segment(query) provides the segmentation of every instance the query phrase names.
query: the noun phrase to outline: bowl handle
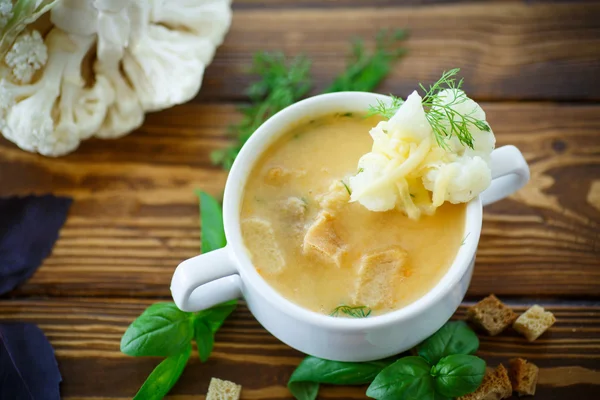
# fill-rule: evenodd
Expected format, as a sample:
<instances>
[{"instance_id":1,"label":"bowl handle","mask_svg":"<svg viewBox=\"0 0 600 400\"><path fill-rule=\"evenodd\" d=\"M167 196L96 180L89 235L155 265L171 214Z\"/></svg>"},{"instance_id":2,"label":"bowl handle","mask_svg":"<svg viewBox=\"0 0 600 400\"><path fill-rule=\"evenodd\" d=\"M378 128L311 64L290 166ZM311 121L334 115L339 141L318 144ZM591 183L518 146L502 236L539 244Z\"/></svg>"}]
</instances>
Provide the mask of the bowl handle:
<instances>
[{"instance_id":1,"label":"bowl handle","mask_svg":"<svg viewBox=\"0 0 600 400\"><path fill-rule=\"evenodd\" d=\"M507 197L523 187L529 181L530 175L529 167L522 154L519 149L511 145L507 145L494 150L491 155L491 163L492 181L490 185L480 196L483 207Z\"/></svg>"},{"instance_id":2,"label":"bowl handle","mask_svg":"<svg viewBox=\"0 0 600 400\"><path fill-rule=\"evenodd\" d=\"M229 251L227 247L188 259L179 264L174 273L171 284L171 292L175 303L182 311L194 312L206 309L218 304L241 297L241 280L234 263L229 256Z\"/></svg>"}]
</instances>

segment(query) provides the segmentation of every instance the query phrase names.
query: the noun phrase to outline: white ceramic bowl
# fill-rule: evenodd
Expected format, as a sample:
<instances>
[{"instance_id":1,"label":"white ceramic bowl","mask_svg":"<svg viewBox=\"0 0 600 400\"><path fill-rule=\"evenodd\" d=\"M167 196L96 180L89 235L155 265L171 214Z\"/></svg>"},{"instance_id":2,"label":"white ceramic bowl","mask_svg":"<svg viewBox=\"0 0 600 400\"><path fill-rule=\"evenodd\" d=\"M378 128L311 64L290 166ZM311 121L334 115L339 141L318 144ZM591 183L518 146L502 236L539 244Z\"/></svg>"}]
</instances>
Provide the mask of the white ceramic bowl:
<instances>
[{"instance_id":1,"label":"white ceramic bowl","mask_svg":"<svg viewBox=\"0 0 600 400\"><path fill-rule=\"evenodd\" d=\"M175 304L184 311L198 311L228 300L243 297L254 316L268 331L288 345L305 353L322 358L341 361L365 361L379 359L402 352L414 346L435 332L452 316L464 297L471 279L482 222L482 206L506 197L523 186L529 180L529 169L521 153L513 146L505 146L492 152L492 184L486 191L467 205L465 225L466 240L445 276L424 296L406 307L386 314L362 319L338 318L320 314L298 306L279 294L257 273L243 244L240 227L240 213L245 184L251 170L264 151L293 124L308 117L317 117L337 112L363 112L378 100L389 102L389 97L371 93L357 92L341 92L316 96L299 102L281 111L264 123L253 135L243 148L235 161L226 184L223 207L225 231L228 245L224 248L183 261L177 268L172 279L171 289Z\"/></svg>"}]
</instances>

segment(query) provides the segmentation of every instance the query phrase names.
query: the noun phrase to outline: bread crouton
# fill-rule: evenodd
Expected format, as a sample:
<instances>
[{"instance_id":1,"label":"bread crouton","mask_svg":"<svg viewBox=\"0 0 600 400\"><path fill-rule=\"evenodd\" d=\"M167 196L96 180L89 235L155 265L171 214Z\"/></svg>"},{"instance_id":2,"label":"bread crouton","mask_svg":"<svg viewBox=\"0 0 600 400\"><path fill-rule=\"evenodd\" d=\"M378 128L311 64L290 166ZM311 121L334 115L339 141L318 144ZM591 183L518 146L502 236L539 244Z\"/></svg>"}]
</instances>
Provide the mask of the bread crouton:
<instances>
[{"instance_id":1,"label":"bread crouton","mask_svg":"<svg viewBox=\"0 0 600 400\"><path fill-rule=\"evenodd\" d=\"M338 180L334 180L331 184L328 189L328 191L323 194L317 196L316 199L318 201L321 208L331 213L334 213L348 203L350 199L350 195L347 188L342 181Z\"/></svg>"},{"instance_id":2,"label":"bread crouton","mask_svg":"<svg viewBox=\"0 0 600 400\"><path fill-rule=\"evenodd\" d=\"M373 308L381 306L392 307L394 302L393 293L394 284L396 280L402 272L404 264L406 263L407 255L406 251L398 247L389 249L368 254L362 256L356 290L353 300L354 304L364 305Z\"/></svg>"},{"instance_id":3,"label":"bread crouton","mask_svg":"<svg viewBox=\"0 0 600 400\"><path fill-rule=\"evenodd\" d=\"M301 177L307 174L306 172L301 170L292 170L287 168L279 167L271 167L266 173L265 178L265 182L270 185L277 186L283 185L291 180L291 179Z\"/></svg>"},{"instance_id":4,"label":"bread crouton","mask_svg":"<svg viewBox=\"0 0 600 400\"><path fill-rule=\"evenodd\" d=\"M556 320L553 314L544 310L544 308L538 305L534 305L521 315L514 321L513 328L518 332L525 336L527 340L531 342L535 340L554 324Z\"/></svg>"},{"instance_id":5,"label":"bread crouton","mask_svg":"<svg viewBox=\"0 0 600 400\"><path fill-rule=\"evenodd\" d=\"M297 197L290 197L281 203L282 209L286 215L288 217L294 222L303 222L307 209L307 204L301 199Z\"/></svg>"},{"instance_id":6,"label":"bread crouton","mask_svg":"<svg viewBox=\"0 0 600 400\"><path fill-rule=\"evenodd\" d=\"M468 309L467 314L467 319L490 335L494 336L502 332L503 330L514 322L517 316L510 308L506 306L497 298L492 294Z\"/></svg>"},{"instance_id":7,"label":"bread crouton","mask_svg":"<svg viewBox=\"0 0 600 400\"><path fill-rule=\"evenodd\" d=\"M237 400L239 399L242 387L239 385L229 381L222 380L215 378L211 378L207 395L206 396L206 400Z\"/></svg>"},{"instance_id":8,"label":"bread crouton","mask_svg":"<svg viewBox=\"0 0 600 400\"><path fill-rule=\"evenodd\" d=\"M303 251L307 254L312 254L322 259L332 263L338 267L341 267L343 254L345 253L345 247L335 230L334 225L334 217L329 213L325 211L321 211L312 225L308 229L303 241Z\"/></svg>"},{"instance_id":9,"label":"bread crouton","mask_svg":"<svg viewBox=\"0 0 600 400\"><path fill-rule=\"evenodd\" d=\"M270 222L261 218L251 217L242 221L241 226L246 246L250 251L251 258L256 267L257 271L275 274L280 273L285 267L285 260L277 242L275 235ZM252 248L261 249L257 251L252 251Z\"/></svg>"},{"instance_id":10,"label":"bread crouton","mask_svg":"<svg viewBox=\"0 0 600 400\"><path fill-rule=\"evenodd\" d=\"M457 398L457 400L499 400L511 397L512 393L512 386L506 370L504 366L501 363L495 370L491 371L487 370L481 385L475 392Z\"/></svg>"},{"instance_id":11,"label":"bread crouton","mask_svg":"<svg viewBox=\"0 0 600 400\"><path fill-rule=\"evenodd\" d=\"M534 364L527 361L521 358L516 358L509 361L510 368L509 369L509 375L512 385L513 391L517 392L519 396L530 395L534 395L538 379L539 368Z\"/></svg>"}]
</instances>

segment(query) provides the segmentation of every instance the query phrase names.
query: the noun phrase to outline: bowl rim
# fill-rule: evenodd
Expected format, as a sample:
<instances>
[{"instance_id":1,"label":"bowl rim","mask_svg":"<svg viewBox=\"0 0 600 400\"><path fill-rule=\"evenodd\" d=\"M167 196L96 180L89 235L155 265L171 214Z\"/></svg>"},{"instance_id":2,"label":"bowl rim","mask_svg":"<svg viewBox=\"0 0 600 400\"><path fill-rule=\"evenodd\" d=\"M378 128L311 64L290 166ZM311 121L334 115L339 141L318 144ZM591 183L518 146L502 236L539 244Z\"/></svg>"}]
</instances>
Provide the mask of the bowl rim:
<instances>
[{"instance_id":1,"label":"bowl rim","mask_svg":"<svg viewBox=\"0 0 600 400\"><path fill-rule=\"evenodd\" d=\"M337 318L307 309L287 299L266 282L257 272L251 261L247 250L243 243L240 226L240 214L244 188L250 172L265 150L276 140L289 131L290 127L309 116L317 117L339 112L363 112L369 104L375 104L377 100L389 103L392 99L388 96L366 92L338 92L318 95L304 99L278 112L262 124L249 139L240 152L233 164L225 187L223 207L224 225L229 255L234 262L245 286L250 286L261 293L264 298L274 307L295 318L311 325L341 331L355 331L385 326L401 321L411 319L437 303L457 285L468 270L469 265L475 255L481 231L482 219L482 205L479 196L467 203L465 222L465 239L451 265L445 274L431 290L413 302L399 309L387 313L366 318Z\"/></svg>"}]
</instances>

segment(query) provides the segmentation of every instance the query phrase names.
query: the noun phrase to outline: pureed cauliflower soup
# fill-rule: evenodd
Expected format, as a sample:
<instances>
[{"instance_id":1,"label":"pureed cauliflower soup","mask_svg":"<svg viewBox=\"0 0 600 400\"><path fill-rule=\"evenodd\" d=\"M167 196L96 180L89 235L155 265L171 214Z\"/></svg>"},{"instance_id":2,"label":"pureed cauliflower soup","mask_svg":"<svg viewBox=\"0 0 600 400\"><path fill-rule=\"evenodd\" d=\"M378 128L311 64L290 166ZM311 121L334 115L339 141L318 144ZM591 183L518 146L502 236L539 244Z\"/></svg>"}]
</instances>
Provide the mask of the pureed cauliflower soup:
<instances>
[{"instance_id":1,"label":"pureed cauliflower soup","mask_svg":"<svg viewBox=\"0 0 600 400\"><path fill-rule=\"evenodd\" d=\"M443 203L433 214L411 219L397 209L381 212L373 212L357 202L350 202L349 178L361 172L356 166L360 158L371 150L373 142L369 132L381 119L352 113L337 113L298 124L271 146L253 167L245 189L241 215L241 223L243 239L257 272L284 297L308 309L322 313L343 316L364 316L370 313L379 314L400 308L420 298L434 287L448 270L456 255L464 237L465 204Z\"/></svg>"}]
</instances>

